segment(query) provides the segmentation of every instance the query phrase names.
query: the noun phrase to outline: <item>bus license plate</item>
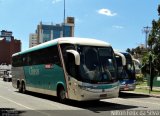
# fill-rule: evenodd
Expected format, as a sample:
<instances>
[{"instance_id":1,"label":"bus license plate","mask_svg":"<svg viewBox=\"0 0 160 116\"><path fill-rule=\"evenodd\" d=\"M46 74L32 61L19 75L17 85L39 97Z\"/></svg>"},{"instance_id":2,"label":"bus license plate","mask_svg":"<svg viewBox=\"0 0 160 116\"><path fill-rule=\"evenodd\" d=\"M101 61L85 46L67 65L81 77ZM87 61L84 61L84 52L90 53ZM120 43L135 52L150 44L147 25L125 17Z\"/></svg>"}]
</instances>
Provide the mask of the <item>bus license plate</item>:
<instances>
[{"instance_id":1,"label":"bus license plate","mask_svg":"<svg viewBox=\"0 0 160 116\"><path fill-rule=\"evenodd\" d=\"M102 98L107 97L107 94L101 94L100 97Z\"/></svg>"},{"instance_id":2,"label":"bus license plate","mask_svg":"<svg viewBox=\"0 0 160 116\"><path fill-rule=\"evenodd\" d=\"M127 87L125 87L124 90L129 90L129 88Z\"/></svg>"}]
</instances>

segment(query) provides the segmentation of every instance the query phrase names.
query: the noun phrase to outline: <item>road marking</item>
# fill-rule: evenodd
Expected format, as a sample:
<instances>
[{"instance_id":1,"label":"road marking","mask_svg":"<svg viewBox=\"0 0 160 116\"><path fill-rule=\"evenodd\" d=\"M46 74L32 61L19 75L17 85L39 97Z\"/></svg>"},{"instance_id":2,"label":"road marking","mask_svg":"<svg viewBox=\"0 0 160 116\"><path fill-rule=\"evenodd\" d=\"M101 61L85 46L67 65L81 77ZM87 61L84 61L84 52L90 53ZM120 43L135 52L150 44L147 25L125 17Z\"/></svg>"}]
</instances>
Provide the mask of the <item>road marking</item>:
<instances>
[{"instance_id":1,"label":"road marking","mask_svg":"<svg viewBox=\"0 0 160 116\"><path fill-rule=\"evenodd\" d=\"M26 106L16 102L10 99L8 99L2 96L0 96L0 98L4 99L18 105L30 110L35 110Z\"/></svg>"},{"instance_id":2,"label":"road marking","mask_svg":"<svg viewBox=\"0 0 160 116\"><path fill-rule=\"evenodd\" d=\"M50 114L44 112L38 111L37 111L34 109L21 104L14 101L10 99L6 98L2 96L0 96L0 98L4 99L11 102L15 104L23 107L29 110L31 110L45 115L50 116Z\"/></svg>"}]
</instances>

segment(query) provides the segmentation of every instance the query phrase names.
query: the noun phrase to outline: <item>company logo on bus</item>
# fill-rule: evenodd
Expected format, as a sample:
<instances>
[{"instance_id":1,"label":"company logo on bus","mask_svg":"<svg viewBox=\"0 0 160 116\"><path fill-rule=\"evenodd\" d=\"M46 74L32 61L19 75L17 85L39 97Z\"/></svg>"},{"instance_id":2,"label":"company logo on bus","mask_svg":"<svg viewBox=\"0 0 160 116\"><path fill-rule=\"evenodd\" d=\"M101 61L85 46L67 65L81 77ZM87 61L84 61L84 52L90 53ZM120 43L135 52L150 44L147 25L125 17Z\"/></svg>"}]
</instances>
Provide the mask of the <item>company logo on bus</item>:
<instances>
[{"instance_id":1,"label":"company logo on bus","mask_svg":"<svg viewBox=\"0 0 160 116\"><path fill-rule=\"evenodd\" d=\"M39 75L39 71L40 73L39 69L38 69L31 67L29 69L29 75L34 75L32 76Z\"/></svg>"},{"instance_id":2,"label":"company logo on bus","mask_svg":"<svg viewBox=\"0 0 160 116\"><path fill-rule=\"evenodd\" d=\"M52 69L53 68L53 64L46 64L45 67L47 69Z\"/></svg>"}]
</instances>

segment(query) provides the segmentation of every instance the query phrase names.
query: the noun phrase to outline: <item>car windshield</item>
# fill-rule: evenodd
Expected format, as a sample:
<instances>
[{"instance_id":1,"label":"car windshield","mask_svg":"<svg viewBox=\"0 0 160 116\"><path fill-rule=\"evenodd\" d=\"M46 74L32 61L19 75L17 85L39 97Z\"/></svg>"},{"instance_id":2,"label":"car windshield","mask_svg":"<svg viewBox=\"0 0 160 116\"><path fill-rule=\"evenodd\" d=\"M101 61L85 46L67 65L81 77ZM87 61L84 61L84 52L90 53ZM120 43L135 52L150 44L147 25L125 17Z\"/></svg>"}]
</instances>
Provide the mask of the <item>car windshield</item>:
<instances>
[{"instance_id":1,"label":"car windshield","mask_svg":"<svg viewBox=\"0 0 160 116\"><path fill-rule=\"evenodd\" d=\"M78 45L77 49L80 55L80 61L79 74L82 80L83 81L93 83L109 83L114 81L112 80L116 80L116 70L115 59L113 53L113 51L111 47L105 47L87 46L81 46L83 45L79 46Z\"/></svg>"}]
</instances>

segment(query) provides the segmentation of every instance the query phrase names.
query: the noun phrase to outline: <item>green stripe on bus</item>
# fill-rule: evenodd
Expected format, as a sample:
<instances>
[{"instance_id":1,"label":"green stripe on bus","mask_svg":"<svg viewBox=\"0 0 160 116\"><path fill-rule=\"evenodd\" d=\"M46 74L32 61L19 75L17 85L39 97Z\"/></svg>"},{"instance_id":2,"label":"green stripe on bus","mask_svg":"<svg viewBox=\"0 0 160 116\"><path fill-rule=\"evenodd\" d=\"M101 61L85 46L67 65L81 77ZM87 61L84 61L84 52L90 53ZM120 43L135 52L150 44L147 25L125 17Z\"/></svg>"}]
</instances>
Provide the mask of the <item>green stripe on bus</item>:
<instances>
[{"instance_id":1,"label":"green stripe on bus","mask_svg":"<svg viewBox=\"0 0 160 116\"><path fill-rule=\"evenodd\" d=\"M52 46L57 45L58 42L54 42L56 43L49 43L42 46L37 46L39 47L35 46L37 47L33 47L25 51L20 52L17 54L23 54L27 53L38 50Z\"/></svg>"},{"instance_id":2,"label":"green stripe on bus","mask_svg":"<svg viewBox=\"0 0 160 116\"><path fill-rule=\"evenodd\" d=\"M50 68L43 64L44 65L39 65L25 66L24 68L26 81L26 85L32 87L46 89L50 90L54 90L56 91L57 82L58 83L63 83L64 87L66 87L65 81L64 74L62 67L61 67L57 65L52 65L54 66Z\"/></svg>"}]
</instances>

